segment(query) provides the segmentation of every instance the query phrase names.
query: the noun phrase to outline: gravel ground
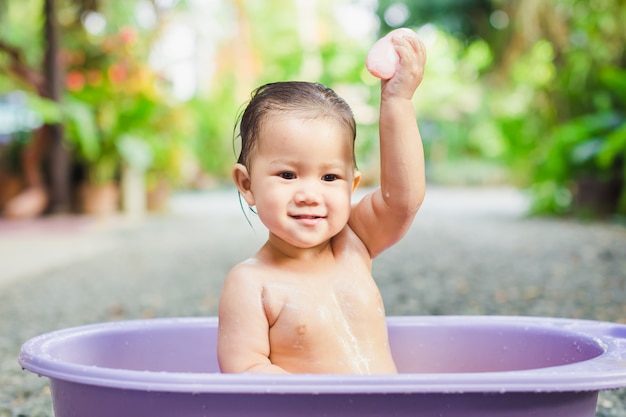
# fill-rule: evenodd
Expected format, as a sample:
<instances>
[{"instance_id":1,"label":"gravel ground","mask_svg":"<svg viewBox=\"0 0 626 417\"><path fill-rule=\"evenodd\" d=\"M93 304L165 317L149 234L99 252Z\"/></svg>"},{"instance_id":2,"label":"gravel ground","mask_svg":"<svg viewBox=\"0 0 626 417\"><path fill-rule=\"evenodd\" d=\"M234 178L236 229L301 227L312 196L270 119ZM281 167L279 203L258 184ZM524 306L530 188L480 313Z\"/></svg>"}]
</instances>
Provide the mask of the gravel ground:
<instances>
[{"instance_id":1,"label":"gravel ground","mask_svg":"<svg viewBox=\"0 0 626 417\"><path fill-rule=\"evenodd\" d=\"M251 255L265 239L265 233L253 217L254 230L246 223L232 189L200 194L179 195L173 200L170 212L164 215L152 215L142 221L95 232L91 229L55 230L38 238L57 250L61 241L66 245L64 260L35 267L43 257L24 246L20 259L15 251L1 250L3 241L19 242L19 227L0 234L0 281L0 417L53 416L47 381L19 368L17 357L21 344L28 339L42 333L65 327L104 321L151 317L215 315L223 276L233 264ZM613 224L524 218L525 200L519 193L506 189L442 189L431 186L423 207L407 237L376 260L374 272L384 298L388 315L523 315L580 318L626 323L626 228ZM597 416L626 416L626 390L600 392ZM9 258L32 267L3 274L2 264ZM39 244L34 251L44 251L47 245ZM69 234L82 237L78 241L68 239ZM86 252L86 246L98 249Z\"/></svg>"}]
</instances>

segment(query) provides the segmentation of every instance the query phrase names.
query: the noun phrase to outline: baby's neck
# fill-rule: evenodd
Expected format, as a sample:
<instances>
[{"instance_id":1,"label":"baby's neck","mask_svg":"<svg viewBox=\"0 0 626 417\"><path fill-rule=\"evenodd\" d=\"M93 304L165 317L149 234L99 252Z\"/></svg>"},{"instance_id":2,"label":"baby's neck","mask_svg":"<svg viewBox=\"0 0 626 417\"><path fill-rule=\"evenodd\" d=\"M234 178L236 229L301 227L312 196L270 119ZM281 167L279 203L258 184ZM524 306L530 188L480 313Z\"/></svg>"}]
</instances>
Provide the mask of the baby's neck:
<instances>
[{"instance_id":1,"label":"baby's neck","mask_svg":"<svg viewBox=\"0 0 626 417\"><path fill-rule=\"evenodd\" d=\"M279 238L274 235L270 234L269 239L259 251L259 255L270 258L275 262L296 262L304 264L317 263L326 259L333 259L333 253L331 239L313 247L303 248L292 245Z\"/></svg>"}]
</instances>

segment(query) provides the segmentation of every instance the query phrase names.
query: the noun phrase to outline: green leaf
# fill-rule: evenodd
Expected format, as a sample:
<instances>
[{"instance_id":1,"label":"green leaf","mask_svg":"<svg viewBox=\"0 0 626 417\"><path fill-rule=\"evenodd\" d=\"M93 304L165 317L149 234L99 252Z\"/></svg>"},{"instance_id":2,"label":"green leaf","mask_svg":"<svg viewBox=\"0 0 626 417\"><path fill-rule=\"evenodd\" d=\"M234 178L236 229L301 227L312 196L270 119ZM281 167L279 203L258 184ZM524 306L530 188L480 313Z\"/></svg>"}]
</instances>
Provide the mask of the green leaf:
<instances>
[{"instance_id":1,"label":"green leaf","mask_svg":"<svg viewBox=\"0 0 626 417\"><path fill-rule=\"evenodd\" d=\"M599 165L606 168L610 167L620 156L626 159L626 122L606 136L606 139L598 154L597 159Z\"/></svg>"},{"instance_id":2,"label":"green leaf","mask_svg":"<svg viewBox=\"0 0 626 417\"><path fill-rule=\"evenodd\" d=\"M48 99L32 94L27 94L27 103L28 107L39 115L45 123L49 124L62 122L63 116L60 104L52 100Z\"/></svg>"},{"instance_id":3,"label":"green leaf","mask_svg":"<svg viewBox=\"0 0 626 417\"><path fill-rule=\"evenodd\" d=\"M603 134L604 132L609 131L619 124L621 118L619 114L615 112L600 112L576 118L557 127L552 136L562 145L573 145L593 138L594 136Z\"/></svg>"},{"instance_id":4,"label":"green leaf","mask_svg":"<svg viewBox=\"0 0 626 417\"><path fill-rule=\"evenodd\" d=\"M626 70L614 67L606 67L600 71L599 77L602 83L611 91L621 98L622 102L626 105Z\"/></svg>"},{"instance_id":5,"label":"green leaf","mask_svg":"<svg viewBox=\"0 0 626 417\"><path fill-rule=\"evenodd\" d=\"M86 161L91 162L97 161L101 153L101 147L95 117L89 105L75 100L70 100L64 106L65 115L70 131L68 135L68 139L72 140L78 148L81 155Z\"/></svg>"}]
</instances>

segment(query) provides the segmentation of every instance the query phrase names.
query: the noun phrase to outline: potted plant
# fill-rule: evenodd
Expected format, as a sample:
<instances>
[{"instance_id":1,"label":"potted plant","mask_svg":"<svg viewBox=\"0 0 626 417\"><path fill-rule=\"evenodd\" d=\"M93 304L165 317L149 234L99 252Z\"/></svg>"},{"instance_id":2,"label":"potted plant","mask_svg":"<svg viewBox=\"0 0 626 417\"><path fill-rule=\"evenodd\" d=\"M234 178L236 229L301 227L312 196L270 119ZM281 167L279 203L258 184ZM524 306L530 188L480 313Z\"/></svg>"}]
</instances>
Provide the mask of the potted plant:
<instances>
[{"instance_id":1,"label":"potted plant","mask_svg":"<svg viewBox=\"0 0 626 417\"><path fill-rule=\"evenodd\" d=\"M626 70L610 67L603 72L602 77L609 90L614 92L620 101L622 110L618 117L619 120L611 131L609 131L602 146L599 150L597 158L598 166L615 171L615 180L617 189L616 214L626 216Z\"/></svg>"},{"instance_id":2,"label":"potted plant","mask_svg":"<svg viewBox=\"0 0 626 417\"><path fill-rule=\"evenodd\" d=\"M136 58L136 35L133 29L126 28L94 45L86 51L66 51L66 65L69 69L66 76L67 95L64 105L66 136L69 145L86 169L86 175L79 194L85 199L92 195L107 196L113 199L102 211L109 212L117 210L120 179L123 175L143 175L154 160L154 142L156 138L163 137L177 127L163 123L164 116L170 108L162 89L158 87L159 75L145 63ZM83 211L93 211L93 207L83 202ZM136 184L142 181L130 181Z\"/></svg>"},{"instance_id":3,"label":"potted plant","mask_svg":"<svg viewBox=\"0 0 626 417\"><path fill-rule=\"evenodd\" d=\"M137 135L138 128L133 128L131 123L122 127L117 120L123 119L123 115L112 109L107 109L107 104L92 106L80 101L69 100L65 105L66 117L66 138L80 161L85 165L85 180L80 184L78 193L81 211L94 214L109 214L118 210L120 196L119 189L119 182L123 168L132 172L145 172L151 161L151 149L142 137ZM107 127L102 120L98 121L98 112L111 112L111 118L116 120L112 126ZM136 123L142 122L138 119Z\"/></svg>"},{"instance_id":4,"label":"potted plant","mask_svg":"<svg viewBox=\"0 0 626 417\"><path fill-rule=\"evenodd\" d=\"M538 172L537 183L534 188L535 197L534 210L538 212L571 213L588 217L602 217L614 214L626 216L626 71L613 67L607 67L600 74L600 80L606 89L614 94L615 100L613 106L577 117L557 126L548 137L549 146Z\"/></svg>"}]
</instances>

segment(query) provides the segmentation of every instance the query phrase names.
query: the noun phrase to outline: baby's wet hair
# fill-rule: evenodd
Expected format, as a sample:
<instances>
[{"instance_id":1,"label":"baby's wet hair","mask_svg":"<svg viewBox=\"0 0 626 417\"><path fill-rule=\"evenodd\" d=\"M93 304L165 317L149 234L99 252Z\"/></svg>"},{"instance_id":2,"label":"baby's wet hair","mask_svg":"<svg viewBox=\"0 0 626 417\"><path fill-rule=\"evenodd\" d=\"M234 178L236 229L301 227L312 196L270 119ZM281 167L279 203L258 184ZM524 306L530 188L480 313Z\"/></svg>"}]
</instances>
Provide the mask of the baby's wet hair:
<instances>
[{"instance_id":1,"label":"baby's wet hair","mask_svg":"<svg viewBox=\"0 0 626 417\"><path fill-rule=\"evenodd\" d=\"M250 101L237 118L235 129L239 127L239 136L241 140L241 149L237 162L242 164L249 169L252 155L258 143L259 134L263 124L270 114L281 115L289 115L304 119L314 119L325 118L334 119L345 126L352 139L353 151L353 160L356 169L356 161L354 155L354 141L356 137L356 125L352 111L348 104L331 89L319 83L315 83L299 81L290 81L265 84L257 88L252 92Z\"/></svg>"}]
</instances>

